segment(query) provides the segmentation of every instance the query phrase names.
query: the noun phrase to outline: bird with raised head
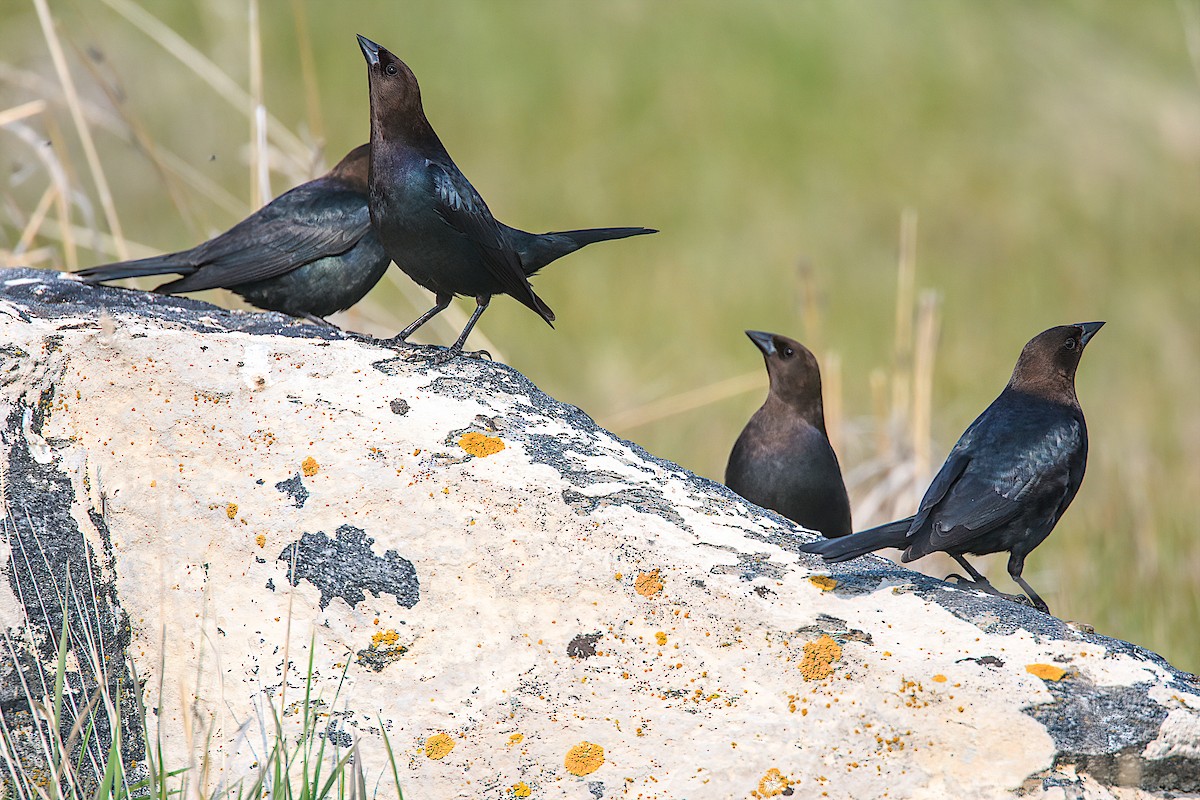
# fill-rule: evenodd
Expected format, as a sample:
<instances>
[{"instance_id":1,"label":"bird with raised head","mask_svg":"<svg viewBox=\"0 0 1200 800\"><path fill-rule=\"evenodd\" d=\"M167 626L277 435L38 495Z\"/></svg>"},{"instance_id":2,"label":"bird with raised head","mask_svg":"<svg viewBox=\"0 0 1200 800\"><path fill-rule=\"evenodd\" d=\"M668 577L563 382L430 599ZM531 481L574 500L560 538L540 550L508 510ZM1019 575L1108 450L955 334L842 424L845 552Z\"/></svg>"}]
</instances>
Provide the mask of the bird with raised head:
<instances>
[{"instance_id":1,"label":"bird with raised head","mask_svg":"<svg viewBox=\"0 0 1200 800\"><path fill-rule=\"evenodd\" d=\"M1026 556L1049 535L1078 492L1084 476L1088 447L1087 428L1076 392L1075 378L1082 351L1104 322L1089 322L1052 328L1034 337L1023 348L1006 388L962 434L926 492L915 515L836 540L812 542L801 547L801 551L820 554L829 562L842 562L884 548L903 548L902 561L908 562L934 552L947 552L970 576L970 581L958 575L947 576L992 594L1001 595L963 556L1009 552L1008 572L1035 608L1048 612L1047 604L1022 576Z\"/></svg>"},{"instance_id":2,"label":"bird with raised head","mask_svg":"<svg viewBox=\"0 0 1200 800\"><path fill-rule=\"evenodd\" d=\"M370 146L364 143L350 152L327 173L284 193L224 233L189 250L88 268L74 273L90 283L167 274L184 276L158 286L154 291L169 295L224 287L256 306L331 326L324 317L355 305L385 274L390 260L371 226L367 197Z\"/></svg>"},{"instance_id":3,"label":"bird with raised head","mask_svg":"<svg viewBox=\"0 0 1200 800\"><path fill-rule=\"evenodd\" d=\"M785 336L758 331L745 332L762 353L770 381L767 399L749 421L732 447L725 473L725 484L743 497L760 506L771 509L809 529L818 531L830 538L851 534L851 511L838 460L828 438L825 426L820 371L815 356L802 344Z\"/></svg>"},{"instance_id":4,"label":"bird with raised head","mask_svg":"<svg viewBox=\"0 0 1200 800\"><path fill-rule=\"evenodd\" d=\"M459 352L494 294L509 294L552 324L555 313L534 292L528 278L552 261L591 243L657 232L641 227L604 228L533 234L501 224L493 216L483 199L454 163L424 114L419 86L411 68L386 49L359 34L358 42L367 62L371 113L371 154L369 203L372 222L389 257L414 281L435 295L436 305L399 333L392 341L403 342L432 317L444 310L456 295L473 296L478 306L450 351Z\"/></svg>"}]
</instances>

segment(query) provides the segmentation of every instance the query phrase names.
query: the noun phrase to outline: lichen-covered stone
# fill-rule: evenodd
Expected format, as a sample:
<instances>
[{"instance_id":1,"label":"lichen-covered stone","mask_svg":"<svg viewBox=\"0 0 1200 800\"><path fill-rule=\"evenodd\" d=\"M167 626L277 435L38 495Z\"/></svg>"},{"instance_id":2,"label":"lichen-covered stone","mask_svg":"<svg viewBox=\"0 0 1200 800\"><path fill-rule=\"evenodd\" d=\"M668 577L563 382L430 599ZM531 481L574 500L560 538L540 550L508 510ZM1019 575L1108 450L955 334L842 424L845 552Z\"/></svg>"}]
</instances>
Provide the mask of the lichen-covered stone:
<instances>
[{"instance_id":1,"label":"lichen-covered stone","mask_svg":"<svg viewBox=\"0 0 1200 800\"><path fill-rule=\"evenodd\" d=\"M1087 633L1031 609L928 578L872 556L829 569L795 550L811 534L597 427L584 413L547 397L511 368L463 358L439 365L429 347L392 351L274 315L223 311L195 301L83 285L50 272L0 271L0 419L4 419L4 568L0 616L16 648L0 669L5 720L16 719L24 698L18 676L52 675L65 595L71 636L68 683L83 695L102 680L129 714L134 666L165 749L185 764L187 741L209 744L212 764L234 778L254 767L263 704L285 708L281 723L294 734L302 716L285 710L303 696L311 654L313 695L336 705L323 734L334 748L357 746L368 786L391 784L380 725L394 749L405 798L775 797L1118 797L1200 790L1200 685L1141 647ZM93 675L86 652L100 642L108 667Z\"/></svg>"}]
</instances>

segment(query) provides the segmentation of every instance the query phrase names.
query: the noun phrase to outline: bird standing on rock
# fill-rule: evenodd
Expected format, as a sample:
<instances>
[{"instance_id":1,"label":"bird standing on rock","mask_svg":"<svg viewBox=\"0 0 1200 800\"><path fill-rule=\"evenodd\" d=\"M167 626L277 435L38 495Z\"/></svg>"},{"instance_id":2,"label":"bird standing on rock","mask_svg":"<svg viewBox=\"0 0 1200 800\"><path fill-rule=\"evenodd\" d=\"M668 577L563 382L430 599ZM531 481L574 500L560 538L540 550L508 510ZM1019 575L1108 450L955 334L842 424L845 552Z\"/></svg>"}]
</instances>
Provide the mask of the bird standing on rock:
<instances>
[{"instance_id":1,"label":"bird standing on rock","mask_svg":"<svg viewBox=\"0 0 1200 800\"><path fill-rule=\"evenodd\" d=\"M775 511L805 527L833 538L848 535L852 532L850 505L836 455L830 445L825 427L819 366L813 354L803 345L787 337L759 331L745 333L762 352L770 381L767 399L744 428L731 451L725 474L725 484L753 503Z\"/></svg>"},{"instance_id":2,"label":"bird standing on rock","mask_svg":"<svg viewBox=\"0 0 1200 800\"><path fill-rule=\"evenodd\" d=\"M657 232L643 227L609 228L533 234L503 225L494 218L484 201L454 163L424 114L417 79L406 64L386 49L359 34L358 41L368 65L371 114L371 156L369 202L372 223L388 255L415 282L435 294L437 304L392 339L401 343L431 318L446 308L456 294L476 297L477 308L450 351L459 352L494 294L509 294L552 324L554 312L535 294L527 278L556 259L591 243Z\"/></svg>"},{"instance_id":3,"label":"bird standing on rock","mask_svg":"<svg viewBox=\"0 0 1200 800\"><path fill-rule=\"evenodd\" d=\"M841 562L887 547L903 548L902 561L908 562L934 552L947 552L972 577L971 581L952 574L960 583L1000 595L962 556L1009 552L1008 573L1025 592L1034 607L1049 613L1046 603L1022 577L1025 557L1047 537L1076 495L1084 477L1088 445L1086 425L1076 394L1075 377L1082 351L1104 322L1090 322L1052 328L1031 339L1022 350L1006 388L961 436L925 494L916 515L832 541L815 541L799 548L805 552L822 554L826 561Z\"/></svg>"},{"instance_id":4,"label":"bird standing on rock","mask_svg":"<svg viewBox=\"0 0 1200 800\"><path fill-rule=\"evenodd\" d=\"M156 287L157 293L172 294L222 288L231 290L255 306L331 326L323 317L351 307L370 291L385 273L390 261L371 226L367 200L367 186L370 146L364 143L350 152L328 173L288 191L224 233L189 250L159 256L92 267L75 273L89 283L166 274L185 276Z\"/></svg>"}]
</instances>

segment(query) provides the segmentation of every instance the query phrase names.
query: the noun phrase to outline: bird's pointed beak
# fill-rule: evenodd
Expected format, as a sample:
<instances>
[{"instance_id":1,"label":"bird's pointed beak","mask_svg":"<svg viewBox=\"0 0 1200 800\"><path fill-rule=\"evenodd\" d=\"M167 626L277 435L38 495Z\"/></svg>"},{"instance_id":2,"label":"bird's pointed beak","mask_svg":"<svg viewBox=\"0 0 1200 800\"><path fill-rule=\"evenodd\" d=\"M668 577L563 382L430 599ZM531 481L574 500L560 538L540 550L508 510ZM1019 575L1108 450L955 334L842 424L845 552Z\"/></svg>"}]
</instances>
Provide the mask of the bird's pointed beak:
<instances>
[{"instance_id":1,"label":"bird's pointed beak","mask_svg":"<svg viewBox=\"0 0 1200 800\"><path fill-rule=\"evenodd\" d=\"M1083 332L1080 339L1082 345L1086 345L1105 323L1104 321L1095 321L1097 322L1078 323L1078 327L1082 329Z\"/></svg>"},{"instance_id":2,"label":"bird's pointed beak","mask_svg":"<svg viewBox=\"0 0 1200 800\"><path fill-rule=\"evenodd\" d=\"M774 343L774 335L770 333L759 331L748 330L744 332L758 348L768 357L774 355L776 351Z\"/></svg>"},{"instance_id":3,"label":"bird's pointed beak","mask_svg":"<svg viewBox=\"0 0 1200 800\"><path fill-rule=\"evenodd\" d=\"M379 64L380 60L379 56L380 46L360 34L356 34L360 47L369 66L375 66Z\"/></svg>"}]
</instances>

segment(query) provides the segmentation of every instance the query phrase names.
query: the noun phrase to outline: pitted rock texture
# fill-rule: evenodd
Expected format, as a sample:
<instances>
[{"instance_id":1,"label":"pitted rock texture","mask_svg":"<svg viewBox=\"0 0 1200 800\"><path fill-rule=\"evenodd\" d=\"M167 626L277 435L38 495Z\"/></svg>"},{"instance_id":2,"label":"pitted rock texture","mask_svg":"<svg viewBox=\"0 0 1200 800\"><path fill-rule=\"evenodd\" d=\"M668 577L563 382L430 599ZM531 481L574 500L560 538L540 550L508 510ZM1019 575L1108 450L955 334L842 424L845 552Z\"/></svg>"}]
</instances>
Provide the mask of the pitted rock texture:
<instances>
[{"instance_id":1,"label":"pitted rock texture","mask_svg":"<svg viewBox=\"0 0 1200 800\"><path fill-rule=\"evenodd\" d=\"M47 599L88 587L86 607L70 603L72 665L87 664L85 631L100 631L114 684L129 687L122 655L134 666L166 748L186 763L185 726L231 779L254 769L253 729L265 704L292 703L304 692L310 655L313 693L337 706L321 733L333 747L357 746L369 786L391 784L379 726L389 733L405 798L512 798L515 786L537 798L912 797L1135 797L1200 792L1200 684L1151 652L1072 627L1031 609L931 579L872 556L829 569L795 549L813 535L599 428L582 411L551 399L507 366L461 358L439 365L433 348L386 349L272 315L223 311L199 302L79 284L51 272L0 270L0 390L4 407L5 580L0 588L0 616L17 648L2 668L4 713L23 707L18 677L52 669L62 610ZM84 689L98 679L80 667L68 679ZM283 714L283 725L295 734L299 715Z\"/></svg>"}]
</instances>

